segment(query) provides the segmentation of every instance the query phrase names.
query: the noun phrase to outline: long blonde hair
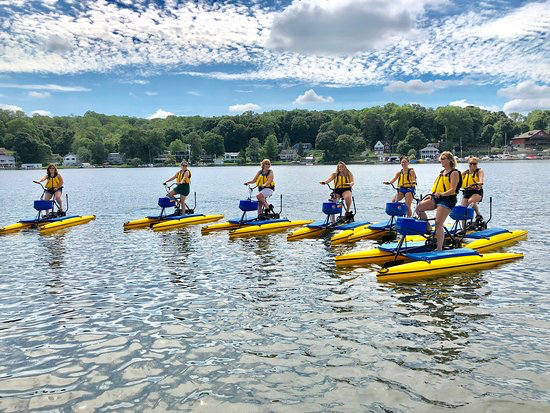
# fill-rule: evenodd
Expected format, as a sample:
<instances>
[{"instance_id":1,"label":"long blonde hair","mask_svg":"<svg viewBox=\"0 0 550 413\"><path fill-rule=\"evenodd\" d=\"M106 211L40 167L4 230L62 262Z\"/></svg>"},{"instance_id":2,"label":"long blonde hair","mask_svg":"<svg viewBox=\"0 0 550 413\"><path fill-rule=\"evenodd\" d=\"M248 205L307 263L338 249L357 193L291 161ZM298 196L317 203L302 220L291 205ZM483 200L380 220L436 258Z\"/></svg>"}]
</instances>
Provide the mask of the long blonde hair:
<instances>
[{"instance_id":1,"label":"long blonde hair","mask_svg":"<svg viewBox=\"0 0 550 413\"><path fill-rule=\"evenodd\" d=\"M47 168L47 175L49 178L53 178L59 175L56 165L52 163L50 163ZM53 175L50 175L50 171L49 173L50 167L53 167L55 171Z\"/></svg>"},{"instance_id":2,"label":"long blonde hair","mask_svg":"<svg viewBox=\"0 0 550 413\"><path fill-rule=\"evenodd\" d=\"M345 176L349 178L351 173L344 162L343 161L339 161L337 165L335 174L336 174L337 177L338 175ZM341 174L338 168L339 165L343 165L344 172Z\"/></svg>"},{"instance_id":3,"label":"long blonde hair","mask_svg":"<svg viewBox=\"0 0 550 413\"><path fill-rule=\"evenodd\" d=\"M440 158L442 157L446 157L450 162L451 169L456 169L457 163L453 153L449 151L445 151L440 154Z\"/></svg>"}]
</instances>

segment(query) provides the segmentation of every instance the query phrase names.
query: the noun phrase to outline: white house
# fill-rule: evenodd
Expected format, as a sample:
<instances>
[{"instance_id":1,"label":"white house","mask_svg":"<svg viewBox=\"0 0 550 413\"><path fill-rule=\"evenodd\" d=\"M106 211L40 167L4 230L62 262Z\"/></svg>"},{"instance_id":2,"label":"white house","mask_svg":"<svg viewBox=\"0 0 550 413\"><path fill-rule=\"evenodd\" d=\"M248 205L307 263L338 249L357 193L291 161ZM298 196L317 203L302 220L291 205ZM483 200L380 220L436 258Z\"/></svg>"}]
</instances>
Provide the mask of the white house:
<instances>
[{"instance_id":1,"label":"white house","mask_svg":"<svg viewBox=\"0 0 550 413\"><path fill-rule=\"evenodd\" d=\"M420 153L421 159L428 160L433 160L438 158L439 156L439 152L438 148L435 147L435 144L431 143L427 143L429 144L424 148L420 150Z\"/></svg>"},{"instance_id":2,"label":"white house","mask_svg":"<svg viewBox=\"0 0 550 413\"><path fill-rule=\"evenodd\" d=\"M4 148L0 148L0 169L14 168L15 166L15 157L12 155L8 154Z\"/></svg>"},{"instance_id":3,"label":"white house","mask_svg":"<svg viewBox=\"0 0 550 413\"><path fill-rule=\"evenodd\" d=\"M109 153L107 157L107 162L110 164L115 165L119 165L124 163L124 156L120 153Z\"/></svg>"},{"instance_id":4,"label":"white house","mask_svg":"<svg viewBox=\"0 0 550 413\"><path fill-rule=\"evenodd\" d=\"M63 159L63 165L66 166L76 166L80 165L80 161L77 155L69 153L70 154L65 155Z\"/></svg>"},{"instance_id":5,"label":"white house","mask_svg":"<svg viewBox=\"0 0 550 413\"><path fill-rule=\"evenodd\" d=\"M279 154L279 159L282 161L292 161L297 159L298 157L298 151L295 149L283 149Z\"/></svg>"},{"instance_id":6,"label":"white house","mask_svg":"<svg viewBox=\"0 0 550 413\"><path fill-rule=\"evenodd\" d=\"M23 169L40 169L42 168L42 164L40 163L25 163L21 165L22 170Z\"/></svg>"},{"instance_id":7,"label":"white house","mask_svg":"<svg viewBox=\"0 0 550 413\"><path fill-rule=\"evenodd\" d=\"M239 152L225 152L224 157L224 162L231 162L235 163L238 161L239 157Z\"/></svg>"},{"instance_id":8,"label":"white house","mask_svg":"<svg viewBox=\"0 0 550 413\"><path fill-rule=\"evenodd\" d=\"M384 152L384 148L385 148L384 144L380 141L378 141L374 146L374 151L376 155L382 155Z\"/></svg>"}]
</instances>

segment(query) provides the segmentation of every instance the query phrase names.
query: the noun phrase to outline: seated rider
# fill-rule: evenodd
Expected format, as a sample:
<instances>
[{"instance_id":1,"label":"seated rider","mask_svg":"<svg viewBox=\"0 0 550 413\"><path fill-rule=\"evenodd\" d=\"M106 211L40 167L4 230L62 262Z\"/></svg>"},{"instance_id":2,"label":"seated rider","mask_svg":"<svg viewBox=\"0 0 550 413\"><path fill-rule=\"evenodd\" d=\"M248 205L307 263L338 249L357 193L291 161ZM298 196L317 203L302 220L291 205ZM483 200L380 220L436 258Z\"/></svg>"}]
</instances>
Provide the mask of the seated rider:
<instances>
[{"instance_id":1,"label":"seated rider","mask_svg":"<svg viewBox=\"0 0 550 413\"><path fill-rule=\"evenodd\" d=\"M468 162L469 165L468 170L462 171L462 187L464 190L464 195L462 203L463 206L471 205L476 214L476 221L482 221L483 219L479 211L478 203L482 201L483 197L484 171L477 167L478 163L478 159L476 157L470 156Z\"/></svg>"},{"instance_id":2,"label":"seated rider","mask_svg":"<svg viewBox=\"0 0 550 413\"><path fill-rule=\"evenodd\" d=\"M58 206L58 216L64 216L65 214L62 208L62 191L64 182L62 177L59 173L55 165L52 163L47 166L47 174L38 181L35 181L39 183L46 181L45 186L45 190L44 199L49 201L53 197ZM48 215L53 215L53 210L52 212Z\"/></svg>"},{"instance_id":3,"label":"seated rider","mask_svg":"<svg viewBox=\"0 0 550 413\"><path fill-rule=\"evenodd\" d=\"M261 170L258 171L252 180L243 183L246 185L255 183L259 191L256 197L258 201L258 218L265 218L264 213L269 211L273 212L273 206L268 204L267 198L271 197L275 190L274 175L273 171L270 169L271 163L269 159L264 159L261 163Z\"/></svg>"},{"instance_id":4,"label":"seated rider","mask_svg":"<svg viewBox=\"0 0 550 413\"><path fill-rule=\"evenodd\" d=\"M400 161L402 169L396 173L394 177L389 181L383 183L388 185L393 184L397 179L398 183L398 193L393 197L392 202L398 202L404 198L408 209L407 216L412 217L412 203L414 198L417 181L415 172L413 168L409 168L409 158L406 156L401 156Z\"/></svg>"},{"instance_id":5,"label":"seated rider","mask_svg":"<svg viewBox=\"0 0 550 413\"><path fill-rule=\"evenodd\" d=\"M349 170L344 162L340 161L337 165L336 171L331 174L325 181L320 181L321 184L327 184L334 180L334 193L337 199L343 198L344 200L346 212L345 217L346 221L353 221L353 214L350 210L352 203L352 188L354 184L354 176Z\"/></svg>"},{"instance_id":6,"label":"seated rider","mask_svg":"<svg viewBox=\"0 0 550 413\"><path fill-rule=\"evenodd\" d=\"M417 206L416 211L419 217L424 220L428 219L425 211L436 210L435 223L435 229L437 244L436 250L442 250L445 236L444 227L444 222L457 202L457 195L462 183L462 175L456 168L456 161L453 154L448 151L442 152L439 159L443 168L436 180L432 188L432 194L428 196Z\"/></svg>"},{"instance_id":7,"label":"seated rider","mask_svg":"<svg viewBox=\"0 0 550 413\"><path fill-rule=\"evenodd\" d=\"M176 214L185 214L187 210L185 201L190 192L190 186L191 172L188 168L188 164L186 160L183 160L180 165L180 169L174 176L167 180L162 183L165 185L171 181L175 179L177 184L175 188L168 192L167 196L174 200L176 193L180 195L179 203L179 207L175 211Z\"/></svg>"}]
</instances>

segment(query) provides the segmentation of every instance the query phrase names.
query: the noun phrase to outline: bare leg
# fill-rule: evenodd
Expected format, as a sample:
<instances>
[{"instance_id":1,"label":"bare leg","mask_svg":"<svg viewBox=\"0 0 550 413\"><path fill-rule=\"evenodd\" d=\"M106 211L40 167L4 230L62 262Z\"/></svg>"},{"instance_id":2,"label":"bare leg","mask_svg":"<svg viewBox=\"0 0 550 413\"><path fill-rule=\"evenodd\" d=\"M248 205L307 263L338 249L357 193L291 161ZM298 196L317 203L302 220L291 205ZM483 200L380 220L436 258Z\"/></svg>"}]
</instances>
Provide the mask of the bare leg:
<instances>
[{"instance_id":1,"label":"bare leg","mask_svg":"<svg viewBox=\"0 0 550 413\"><path fill-rule=\"evenodd\" d=\"M450 213L450 209L443 206L438 206L436 210L435 227L435 232L436 236L437 246L436 251L442 251L445 236L444 227L444 223L446 219Z\"/></svg>"},{"instance_id":2,"label":"bare leg","mask_svg":"<svg viewBox=\"0 0 550 413\"><path fill-rule=\"evenodd\" d=\"M258 193L257 197L256 195L258 202L258 215L262 214L264 207L267 211L269 209L269 205L266 200L265 196L261 193Z\"/></svg>"},{"instance_id":3,"label":"bare leg","mask_svg":"<svg viewBox=\"0 0 550 413\"><path fill-rule=\"evenodd\" d=\"M343 196L345 204L346 209L346 213L350 211L351 206L352 202L352 195L351 191L347 191L343 193Z\"/></svg>"},{"instance_id":4,"label":"bare leg","mask_svg":"<svg viewBox=\"0 0 550 413\"><path fill-rule=\"evenodd\" d=\"M428 219L427 215L425 211L428 211L436 209L436 207L434 201L431 197L424 199L416 208L416 213L420 219L424 220ZM432 230L431 226L428 221L427 228L428 232Z\"/></svg>"},{"instance_id":5,"label":"bare leg","mask_svg":"<svg viewBox=\"0 0 550 413\"><path fill-rule=\"evenodd\" d=\"M407 206L408 210L407 213L407 217L412 217L412 209L413 195L411 192L407 192L405 195L405 202Z\"/></svg>"},{"instance_id":6,"label":"bare leg","mask_svg":"<svg viewBox=\"0 0 550 413\"><path fill-rule=\"evenodd\" d=\"M186 196L180 194L180 208L185 215L187 209L186 206L185 202L186 200Z\"/></svg>"},{"instance_id":7,"label":"bare leg","mask_svg":"<svg viewBox=\"0 0 550 413\"><path fill-rule=\"evenodd\" d=\"M54 196L60 210L62 210L63 209L62 204L62 195L61 191L56 191Z\"/></svg>"}]
</instances>

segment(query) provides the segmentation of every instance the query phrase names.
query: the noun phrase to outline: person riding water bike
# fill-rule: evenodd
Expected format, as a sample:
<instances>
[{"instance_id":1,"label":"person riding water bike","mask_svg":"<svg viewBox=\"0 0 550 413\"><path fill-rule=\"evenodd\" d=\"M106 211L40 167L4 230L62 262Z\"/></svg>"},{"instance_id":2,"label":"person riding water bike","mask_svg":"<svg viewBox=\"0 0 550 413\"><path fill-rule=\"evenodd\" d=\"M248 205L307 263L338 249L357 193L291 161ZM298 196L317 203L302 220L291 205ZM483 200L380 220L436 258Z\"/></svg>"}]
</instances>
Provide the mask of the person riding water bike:
<instances>
[{"instance_id":1,"label":"person riding water bike","mask_svg":"<svg viewBox=\"0 0 550 413\"><path fill-rule=\"evenodd\" d=\"M264 212L273 211L273 206L267 202L267 198L271 197L275 190L274 175L273 171L270 169L271 163L269 159L265 159L261 161L261 168L251 180L244 182L244 185L255 184L259 191L256 197L258 201L258 218L264 217Z\"/></svg>"},{"instance_id":2,"label":"person riding water bike","mask_svg":"<svg viewBox=\"0 0 550 413\"><path fill-rule=\"evenodd\" d=\"M63 216L64 214L62 207L62 191L64 182L62 177L54 164L48 164L47 171L46 175L39 180L34 182L40 183L46 181L45 186L44 200L49 200L53 197L58 206L57 216ZM50 215L55 214L51 210Z\"/></svg>"},{"instance_id":3,"label":"person riding water bike","mask_svg":"<svg viewBox=\"0 0 550 413\"><path fill-rule=\"evenodd\" d=\"M407 216L412 217L412 203L414 198L417 181L416 175L414 169L409 167L409 158L406 156L401 156L400 161L402 169L396 173L394 177L389 181L383 183L387 185L393 184L397 179L398 183L398 191L393 198L391 202L398 202L404 198L408 209Z\"/></svg>"},{"instance_id":4,"label":"person riding water bike","mask_svg":"<svg viewBox=\"0 0 550 413\"><path fill-rule=\"evenodd\" d=\"M442 250L445 236L444 229L444 222L457 202L457 195L462 183L462 175L456 168L456 161L453 154L449 151L446 151L441 154L439 159L443 168L433 185L432 190L432 194L427 196L416 208L416 212L421 219L427 220L427 216L425 211L436 210L435 223L435 230L437 245L436 250Z\"/></svg>"},{"instance_id":5,"label":"person riding water bike","mask_svg":"<svg viewBox=\"0 0 550 413\"><path fill-rule=\"evenodd\" d=\"M478 159L476 157L470 156L468 162L469 165L468 170L462 171L462 187L464 190L464 196L462 201L462 205L465 206L471 205L476 214L476 221L482 221L483 219L479 211L478 203L482 201L483 197L484 171L477 167L478 163Z\"/></svg>"},{"instance_id":6,"label":"person riding water bike","mask_svg":"<svg viewBox=\"0 0 550 413\"><path fill-rule=\"evenodd\" d=\"M349 170L344 162L340 161L337 165L336 171L329 176L326 180L319 182L324 185L334 181L334 192L336 199L344 198L346 212L345 217L346 221L350 221L353 220L353 214L350 210L352 203L352 188L355 183L353 174Z\"/></svg>"},{"instance_id":7,"label":"person riding water bike","mask_svg":"<svg viewBox=\"0 0 550 413\"><path fill-rule=\"evenodd\" d=\"M180 165L180 169L174 176L167 180L162 183L165 185L171 181L175 179L177 184L176 187L168 192L167 196L170 198L175 199L175 195L178 194L180 195L179 204L179 208L176 209L176 214L186 214L186 206L185 201L190 192L190 186L191 172L188 168L188 164L186 160L183 160Z\"/></svg>"}]
</instances>

